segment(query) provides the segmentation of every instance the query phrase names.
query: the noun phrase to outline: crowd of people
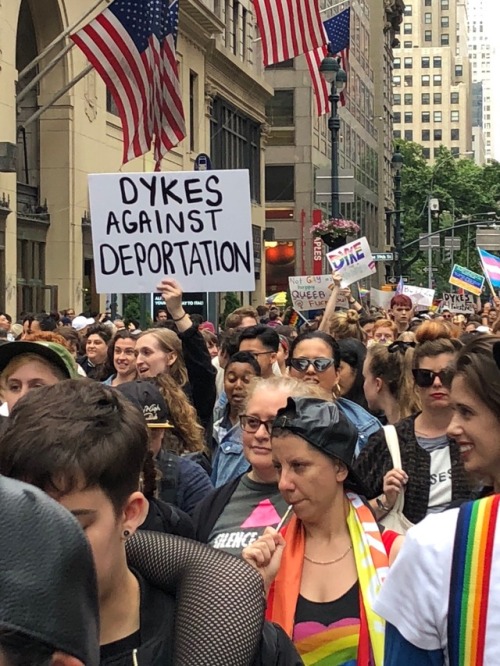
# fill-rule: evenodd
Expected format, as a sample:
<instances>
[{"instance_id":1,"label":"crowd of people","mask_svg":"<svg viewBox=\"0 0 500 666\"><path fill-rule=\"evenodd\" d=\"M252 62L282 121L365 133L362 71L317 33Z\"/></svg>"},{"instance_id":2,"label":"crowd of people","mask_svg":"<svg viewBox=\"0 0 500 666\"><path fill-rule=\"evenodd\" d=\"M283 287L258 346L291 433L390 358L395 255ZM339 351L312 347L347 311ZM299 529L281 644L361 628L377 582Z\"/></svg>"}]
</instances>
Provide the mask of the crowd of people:
<instances>
[{"instance_id":1,"label":"crowd of people","mask_svg":"<svg viewBox=\"0 0 500 666\"><path fill-rule=\"evenodd\" d=\"M184 310L180 285L168 278L157 287L166 305L149 328L105 314L91 317L69 309L61 313L24 315L18 323L0 313L0 492L5 546L0 547L0 666L175 664L384 666L499 663L496 649L500 611L500 534L496 532L500 486L500 448L496 442L500 397L500 300L478 305L476 315L454 315L449 310L417 311L408 295L394 294L386 311L357 301L335 273L330 298L323 313L297 329L277 306L240 307L220 322L208 322ZM339 293L348 299L349 311L337 308Z\"/></svg>"}]
</instances>

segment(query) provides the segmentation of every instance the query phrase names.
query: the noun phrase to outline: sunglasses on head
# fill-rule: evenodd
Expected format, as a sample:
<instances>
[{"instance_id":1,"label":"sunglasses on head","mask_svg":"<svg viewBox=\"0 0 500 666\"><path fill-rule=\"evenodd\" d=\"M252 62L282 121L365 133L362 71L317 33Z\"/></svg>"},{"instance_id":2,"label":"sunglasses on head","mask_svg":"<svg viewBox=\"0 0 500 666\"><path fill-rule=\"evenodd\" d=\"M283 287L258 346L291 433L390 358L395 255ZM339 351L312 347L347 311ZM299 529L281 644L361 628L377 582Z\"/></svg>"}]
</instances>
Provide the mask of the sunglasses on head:
<instances>
[{"instance_id":1,"label":"sunglasses on head","mask_svg":"<svg viewBox=\"0 0 500 666\"><path fill-rule=\"evenodd\" d=\"M452 379L454 374L452 370L447 369L437 372L426 369L413 369L412 371L415 382L420 388L428 388L433 385L436 377L438 377L443 386L447 387L451 386Z\"/></svg>"},{"instance_id":2,"label":"sunglasses on head","mask_svg":"<svg viewBox=\"0 0 500 666\"><path fill-rule=\"evenodd\" d=\"M335 364L335 360L331 358L294 358L290 360L290 365L296 370L300 372L305 372L309 367L312 364L316 372L323 372Z\"/></svg>"}]
</instances>

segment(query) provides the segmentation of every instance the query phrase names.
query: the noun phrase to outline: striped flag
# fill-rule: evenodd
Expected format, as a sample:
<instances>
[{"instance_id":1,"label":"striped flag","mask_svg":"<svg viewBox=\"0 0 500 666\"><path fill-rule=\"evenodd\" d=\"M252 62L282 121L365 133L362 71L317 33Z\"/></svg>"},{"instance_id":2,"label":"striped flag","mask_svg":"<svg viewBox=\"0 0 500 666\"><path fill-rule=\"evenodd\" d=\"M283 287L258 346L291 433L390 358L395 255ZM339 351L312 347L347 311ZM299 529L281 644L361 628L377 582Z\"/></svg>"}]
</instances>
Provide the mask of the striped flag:
<instances>
[{"instance_id":1,"label":"striped flag","mask_svg":"<svg viewBox=\"0 0 500 666\"><path fill-rule=\"evenodd\" d=\"M330 53L339 58L342 69L347 72L348 68L350 37L350 7L323 23L324 29L327 36L328 46L323 46L306 54L306 58L312 81L318 116L324 115L330 111L329 95L330 93L329 86L324 79L319 70L322 60ZM340 105L345 106L346 102L345 91L340 94Z\"/></svg>"},{"instance_id":2,"label":"striped flag","mask_svg":"<svg viewBox=\"0 0 500 666\"><path fill-rule=\"evenodd\" d=\"M395 295L399 295L404 293L404 288L405 284L402 276L401 276L397 285L395 293L397 294Z\"/></svg>"},{"instance_id":3,"label":"striped flag","mask_svg":"<svg viewBox=\"0 0 500 666\"><path fill-rule=\"evenodd\" d=\"M319 8L319 0L254 0L256 18L262 40L264 66L267 66L287 60L322 46L326 41Z\"/></svg>"},{"instance_id":4,"label":"striped flag","mask_svg":"<svg viewBox=\"0 0 500 666\"><path fill-rule=\"evenodd\" d=\"M493 288L500 288L500 258L482 249L478 248L477 247L480 258L484 274L487 279Z\"/></svg>"},{"instance_id":5,"label":"striped flag","mask_svg":"<svg viewBox=\"0 0 500 666\"><path fill-rule=\"evenodd\" d=\"M186 133L176 55L176 44L178 25L179 0L114 0L103 12L71 37L104 80L118 108L123 130L123 164L150 151L154 136L154 155L157 171L165 154L185 137Z\"/></svg>"}]
</instances>

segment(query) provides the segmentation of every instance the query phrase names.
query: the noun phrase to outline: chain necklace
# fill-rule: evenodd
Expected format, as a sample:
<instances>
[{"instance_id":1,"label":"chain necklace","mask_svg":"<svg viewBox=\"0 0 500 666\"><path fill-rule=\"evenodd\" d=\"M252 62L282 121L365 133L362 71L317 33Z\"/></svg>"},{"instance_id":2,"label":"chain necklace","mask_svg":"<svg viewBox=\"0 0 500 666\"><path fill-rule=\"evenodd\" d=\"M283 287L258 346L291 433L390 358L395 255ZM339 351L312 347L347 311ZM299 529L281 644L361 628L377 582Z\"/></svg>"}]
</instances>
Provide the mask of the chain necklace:
<instances>
[{"instance_id":1,"label":"chain necklace","mask_svg":"<svg viewBox=\"0 0 500 666\"><path fill-rule=\"evenodd\" d=\"M339 557L333 560L329 561L316 561L304 554L304 559L311 563L319 565L329 565L337 563L345 558L349 552L353 549L353 545L350 545L348 549Z\"/></svg>"}]
</instances>

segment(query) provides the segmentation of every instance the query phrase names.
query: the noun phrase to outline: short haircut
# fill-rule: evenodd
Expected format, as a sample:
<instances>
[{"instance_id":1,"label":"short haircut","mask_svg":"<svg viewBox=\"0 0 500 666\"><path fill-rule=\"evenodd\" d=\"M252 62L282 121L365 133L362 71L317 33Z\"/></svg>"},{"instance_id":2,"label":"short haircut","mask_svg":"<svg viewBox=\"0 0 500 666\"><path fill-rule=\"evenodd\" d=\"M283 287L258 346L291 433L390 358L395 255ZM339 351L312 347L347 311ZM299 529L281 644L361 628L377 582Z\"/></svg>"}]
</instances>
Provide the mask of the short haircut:
<instances>
[{"instance_id":1,"label":"short haircut","mask_svg":"<svg viewBox=\"0 0 500 666\"><path fill-rule=\"evenodd\" d=\"M395 307L405 307L411 309L413 308L413 304L411 299L409 296L402 294L397 294L393 296L390 302L390 309L393 309Z\"/></svg>"},{"instance_id":2,"label":"short haircut","mask_svg":"<svg viewBox=\"0 0 500 666\"><path fill-rule=\"evenodd\" d=\"M0 437L0 474L30 483L58 498L78 489L99 488L110 500L118 516L128 497L139 488L139 478L148 450L148 434L142 413L118 391L89 379L76 379L33 390L16 404Z\"/></svg>"},{"instance_id":3,"label":"short haircut","mask_svg":"<svg viewBox=\"0 0 500 666\"><path fill-rule=\"evenodd\" d=\"M394 336L394 339L396 339L399 333L398 329L396 325L392 320L386 319L378 319L374 324L373 330L373 334L381 328L389 328L392 332Z\"/></svg>"},{"instance_id":4,"label":"short haircut","mask_svg":"<svg viewBox=\"0 0 500 666\"><path fill-rule=\"evenodd\" d=\"M41 331L55 331L58 327L58 320L53 313L49 314L45 313L40 313L38 314L29 314L25 315L23 319L23 324L28 321L29 325L29 330L31 330L31 326L34 321L38 322Z\"/></svg>"},{"instance_id":5,"label":"short haircut","mask_svg":"<svg viewBox=\"0 0 500 666\"><path fill-rule=\"evenodd\" d=\"M331 348L331 353L334 360L334 367L338 370L340 366L341 356L339 346L336 340L330 335L322 331L315 330L303 333L293 340L290 349L288 360L288 365L290 365L290 361L294 356L295 349L301 342L318 339L322 340L325 344Z\"/></svg>"},{"instance_id":6,"label":"short haircut","mask_svg":"<svg viewBox=\"0 0 500 666\"><path fill-rule=\"evenodd\" d=\"M233 329L229 329L221 334L220 344L219 348L221 353L225 354L230 357L237 353L239 345L240 333Z\"/></svg>"},{"instance_id":7,"label":"short haircut","mask_svg":"<svg viewBox=\"0 0 500 666\"><path fill-rule=\"evenodd\" d=\"M113 334L113 330L110 326L106 326L101 324L95 324L88 327L87 338L93 335L98 335L107 345L111 341Z\"/></svg>"},{"instance_id":8,"label":"short haircut","mask_svg":"<svg viewBox=\"0 0 500 666\"><path fill-rule=\"evenodd\" d=\"M224 328L227 329L236 328L240 327L244 318L253 318L257 321L259 321L259 316L256 309L249 306L243 306L238 308L226 317Z\"/></svg>"},{"instance_id":9,"label":"short haircut","mask_svg":"<svg viewBox=\"0 0 500 666\"><path fill-rule=\"evenodd\" d=\"M202 324L204 320L202 316L203 315L201 315L197 313L189 314L192 324L198 327Z\"/></svg>"},{"instance_id":10,"label":"short haircut","mask_svg":"<svg viewBox=\"0 0 500 666\"><path fill-rule=\"evenodd\" d=\"M5 318L10 322L8 323L12 323L12 317L8 314L4 312L0 312L0 316L5 316Z\"/></svg>"},{"instance_id":11,"label":"short haircut","mask_svg":"<svg viewBox=\"0 0 500 666\"><path fill-rule=\"evenodd\" d=\"M261 377L261 369L259 364L251 352L237 352L231 356L224 370L224 374L227 373L230 366L235 363L242 363L247 364L251 366L255 372L256 376Z\"/></svg>"},{"instance_id":12,"label":"short haircut","mask_svg":"<svg viewBox=\"0 0 500 666\"><path fill-rule=\"evenodd\" d=\"M240 333L239 345L241 346L241 342L244 340L251 340L256 339L260 341L264 347L268 348L274 352L278 352L279 348L279 335L271 328L265 325L255 325L257 326L252 326L245 329Z\"/></svg>"}]
</instances>

